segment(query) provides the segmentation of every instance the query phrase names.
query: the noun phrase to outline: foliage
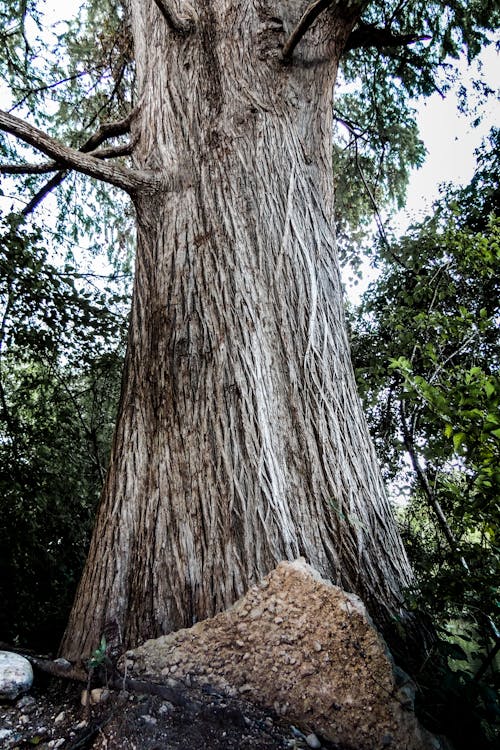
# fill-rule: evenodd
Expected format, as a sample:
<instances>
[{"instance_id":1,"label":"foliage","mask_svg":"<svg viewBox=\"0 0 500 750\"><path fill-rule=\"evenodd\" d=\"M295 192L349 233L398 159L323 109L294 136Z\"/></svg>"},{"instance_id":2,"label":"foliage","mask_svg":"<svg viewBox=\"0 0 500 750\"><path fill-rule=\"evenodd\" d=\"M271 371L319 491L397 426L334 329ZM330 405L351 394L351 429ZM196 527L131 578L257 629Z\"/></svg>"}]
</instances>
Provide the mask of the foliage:
<instances>
[{"instance_id":1,"label":"foliage","mask_svg":"<svg viewBox=\"0 0 500 750\"><path fill-rule=\"evenodd\" d=\"M500 705L492 699L499 677L492 667L477 678L492 646L498 648L500 612L497 583L500 579L499 508L500 475L500 218L491 212L498 194L499 131L493 131L488 145L480 153L477 173L469 186L460 191L446 190L432 216L380 252L380 276L366 292L358 319L352 319L352 340L354 361L371 428L394 495L403 502L400 512L404 536L417 573L418 585L412 595L413 606L426 611L442 629L457 622L474 631L480 662L448 672L448 657L455 644L442 637L432 663L432 700L447 702L448 707L468 702L476 721L487 720L490 732L500 716Z\"/></svg>"},{"instance_id":2,"label":"foliage","mask_svg":"<svg viewBox=\"0 0 500 750\"><path fill-rule=\"evenodd\" d=\"M334 113L337 125L334 153L337 188L336 217L341 256L355 271L360 264L359 244L367 235L367 231L374 218L380 226L379 212L384 206L403 205L409 171L423 163L425 151L416 126L413 102L416 97L439 93L442 97L455 85L457 76L454 61L465 55L470 63L490 41L491 32L497 30L500 19L500 8L495 0L476 2L426 2L422 0L383 2L368 3L360 24L369 32L375 28L387 30L394 37L415 38L413 43L364 47L350 51L342 61L340 83L336 97ZM484 98L495 93L478 77L473 87ZM462 108L467 109L467 89L459 85Z\"/></svg>"},{"instance_id":3,"label":"foliage","mask_svg":"<svg viewBox=\"0 0 500 750\"><path fill-rule=\"evenodd\" d=\"M0 301L2 311L0 349L0 532L0 637L6 641L21 640L44 648L57 646L84 558L106 462L113 425L122 358L123 316L116 309L115 295L108 290L95 289L67 262L61 269L49 262L39 231L27 229L15 215L5 219L0 241Z\"/></svg>"}]
</instances>

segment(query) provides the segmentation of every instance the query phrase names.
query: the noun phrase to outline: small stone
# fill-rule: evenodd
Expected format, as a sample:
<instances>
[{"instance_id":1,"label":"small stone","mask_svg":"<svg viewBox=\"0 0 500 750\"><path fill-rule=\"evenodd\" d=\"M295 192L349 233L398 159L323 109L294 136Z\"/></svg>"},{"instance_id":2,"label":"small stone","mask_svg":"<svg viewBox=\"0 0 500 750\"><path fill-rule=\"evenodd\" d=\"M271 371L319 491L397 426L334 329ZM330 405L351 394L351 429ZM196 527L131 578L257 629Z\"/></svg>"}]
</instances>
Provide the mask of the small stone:
<instances>
[{"instance_id":1,"label":"small stone","mask_svg":"<svg viewBox=\"0 0 500 750\"><path fill-rule=\"evenodd\" d=\"M49 748L56 748L54 749L61 747L65 744L65 739L63 738L58 738L60 739L55 739L50 741L47 743Z\"/></svg>"},{"instance_id":2,"label":"small stone","mask_svg":"<svg viewBox=\"0 0 500 750\"><path fill-rule=\"evenodd\" d=\"M237 646L241 648L244 647L244 642L240 640L237 640L236 643Z\"/></svg>"},{"instance_id":3,"label":"small stone","mask_svg":"<svg viewBox=\"0 0 500 750\"><path fill-rule=\"evenodd\" d=\"M278 625L282 623L283 623L283 618L281 617L276 617L273 622Z\"/></svg>"},{"instance_id":4,"label":"small stone","mask_svg":"<svg viewBox=\"0 0 500 750\"><path fill-rule=\"evenodd\" d=\"M68 671L72 668L72 663L67 660L61 657L54 660L54 664L58 666L60 669Z\"/></svg>"},{"instance_id":5,"label":"small stone","mask_svg":"<svg viewBox=\"0 0 500 750\"><path fill-rule=\"evenodd\" d=\"M248 692L252 691L252 687L250 684L246 683L239 688L239 692L242 693Z\"/></svg>"},{"instance_id":6,"label":"small stone","mask_svg":"<svg viewBox=\"0 0 500 750\"><path fill-rule=\"evenodd\" d=\"M34 709L36 704L36 700L31 696L25 695L16 702L16 708L23 710L28 713Z\"/></svg>"},{"instance_id":7,"label":"small stone","mask_svg":"<svg viewBox=\"0 0 500 750\"><path fill-rule=\"evenodd\" d=\"M65 717L65 713L66 712L62 711L55 717L54 722L54 724L58 724L64 721Z\"/></svg>"},{"instance_id":8,"label":"small stone","mask_svg":"<svg viewBox=\"0 0 500 750\"><path fill-rule=\"evenodd\" d=\"M165 701L166 702L162 703L158 710L159 715L160 714L165 714L170 712L174 710L174 706L171 702Z\"/></svg>"},{"instance_id":9,"label":"small stone","mask_svg":"<svg viewBox=\"0 0 500 750\"><path fill-rule=\"evenodd\" d=\"M86 720L82 720L82 721L75 725L74 729L78 731L85 729L88 725L88 723Z\"/></svg>"},{"instance_id":10,"label":"small stone","mask_svg":"<svg viewBox=\"0 0 500 750\"><path fill-rule=\"evenodd\" d=\"M157 724L157 719L154 717L150 715L142 715L140 718L142 722L148 725L152 726Z\"/></svg>"},{"instance_id":11,"label":"small stone","mask_svg":"<svg viewBox=\"0 0 500 750\"><path fill-rule=\"evenodd\" d=\"M0 698L5 698L13 700L19 695L27 691L31 688L33 681L33 671L30 662L20 655L6 651L0 651Z\"/></svg>"},{"instance_id":12,"label":"small stone","mask_svg":"<svg viewBox=\"0 0 500 750\"><path fill-rule=\"evenodd\" d=\"M311 748L316 749L321 748L321 743L318 738L315 734L311 733L305 737L306 744Z\"/></svg>"},{"instance_id":13,"label":"small stone","mask_svg":"<svg viewBox=\"0 0 500 750\"><path fill-rule=\"evenodd\" d=\"M26 725L30 723L30 721L31 721L29 716L25 714L24 714L20 716L20 723L24 725Z\"/></svg>"},{"instance_id":14,"label":"small stone","mask_svg":"<svg viewBox=\"0 0 500 750\"><path fill-rule=\"evenodd\" d=\"M314 651L319 652L322 650L322 645L319 641L315 641L313 644Z\"/></svg>"},{"instance_id":15,"label":"small stone","mask_svg":"<svg viewBox=\"0 0 500 750\"><path fill-rule=\"evenodd\" d=\"M7 739L13 734L13 730L7 729L0 729L0 740Z\"/></svg>"},{"instance_id":16,"label":"small stone","mask_svg":"<svg viewBox=\"0 0 500 750\"><path fill-rule=\"evenodd\" d=\"M90 691L90 703L94 705L105 702L109 699L110 693L107 688L95 688Z\"/></svg>"}]
</instances>

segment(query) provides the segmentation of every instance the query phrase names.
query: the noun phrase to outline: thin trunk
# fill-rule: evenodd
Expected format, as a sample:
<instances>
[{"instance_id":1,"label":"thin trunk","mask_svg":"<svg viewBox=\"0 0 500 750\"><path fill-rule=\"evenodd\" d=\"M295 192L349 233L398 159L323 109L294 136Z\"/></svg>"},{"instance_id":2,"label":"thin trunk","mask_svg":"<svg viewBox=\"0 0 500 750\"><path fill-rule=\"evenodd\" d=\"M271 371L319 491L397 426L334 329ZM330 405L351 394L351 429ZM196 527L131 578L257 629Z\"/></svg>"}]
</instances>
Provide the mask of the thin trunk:
<instances>
[{"instance_id":1,"label":"thin trunk","mask_svg":"<svg viewBox=\"0 0 500 750\"><path fill-rule=\"evenodd\" d=\"M139 114L134 124L136 167L161 171L165 189L137 195L136 204L138 232L136 270L129 338L119 417L108 475L87 562L61 650L70 659L92 651L107 621L116 621L127 645L184 626L225 608L280 561L302 555L323 574L362 596L381 622L400 608L402 586L410 581L409 566L385 495L354 382L343 314L341 283L332 229L333 179L331 156L332 94L339 54L356 18L326 10L300 43L290 64L282 63L281 47L303 10L302 3L258 3L247 0L200 0L193 34L172 33L154 2L129 0L137 64Z\"/></svg>"}]
</instances>

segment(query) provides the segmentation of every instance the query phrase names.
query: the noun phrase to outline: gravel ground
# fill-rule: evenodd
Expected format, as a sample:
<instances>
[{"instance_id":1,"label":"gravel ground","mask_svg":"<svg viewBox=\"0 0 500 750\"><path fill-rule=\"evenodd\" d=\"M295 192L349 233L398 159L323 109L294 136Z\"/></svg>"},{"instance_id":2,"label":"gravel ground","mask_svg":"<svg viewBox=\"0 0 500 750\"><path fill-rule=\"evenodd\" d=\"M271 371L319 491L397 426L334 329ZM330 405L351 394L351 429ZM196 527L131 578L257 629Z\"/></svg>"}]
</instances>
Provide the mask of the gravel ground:
<instances>
[{"instance_id":1,"label":"gravel ground","mask_svg":"<svg viewBox=\"0 0 500 750\"><path fill-rule=\"evenodd\" d=\"M93 705L82 706L82 684L50 677L38 680L31 693L13 702L0 704L0 749L5 750L24 750L28 748L74 750L231 750L303 748L328 748L332 750L346 750L331 743L323 742L304 727L300 730L279 720L273 713L239 699L231 698L207 687L185 686L171 681L171 700L166 700L164 696L117 690L100 689L100 693L92 693L100 701Z\"/></svg>"}]
</instances>

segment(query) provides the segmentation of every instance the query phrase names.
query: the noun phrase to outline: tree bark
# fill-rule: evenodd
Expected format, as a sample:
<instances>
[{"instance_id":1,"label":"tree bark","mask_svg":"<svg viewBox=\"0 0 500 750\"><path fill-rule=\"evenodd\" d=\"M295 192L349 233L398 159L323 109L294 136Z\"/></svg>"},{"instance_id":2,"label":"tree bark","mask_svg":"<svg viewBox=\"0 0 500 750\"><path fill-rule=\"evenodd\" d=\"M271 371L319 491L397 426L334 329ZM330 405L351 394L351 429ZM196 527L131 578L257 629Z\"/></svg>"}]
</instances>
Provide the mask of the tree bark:
<instances>
[{"instance_id":1,"label":"tree bark","mask_svg":"<svg viewBox=\"0 0 500 750\"><path fill-rule=\"evenodd\" d=\"M135 167L142 172L154 171L162 178L161 188L139 190L134 197L137 216L137 259L128 345L118 420L110 464L87 562L60 651L71 660L91 653L108 621L118 623L126 646L190 624L225 608L281 560L303 556L324 575L362 597L381 624L400 610L402 588L412 577L384 490L355 385L345 327L340 276L333 233L332 94L340 54L359 14L361 3L333 3L304 35L287 64L282 60L282 47L307 5L299 1L199 0L191 32L182 34L169 27L154 1L129 0L137 69L137 113L132 125Z\"/></svg>"}]
</instances>

